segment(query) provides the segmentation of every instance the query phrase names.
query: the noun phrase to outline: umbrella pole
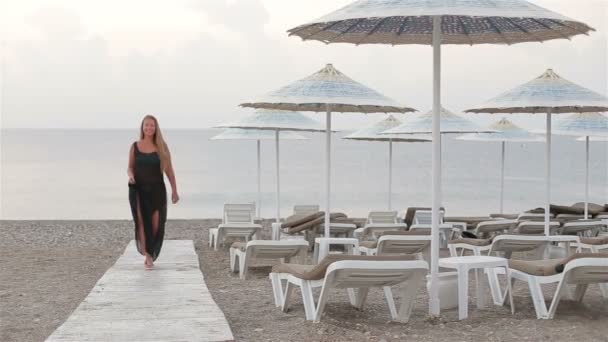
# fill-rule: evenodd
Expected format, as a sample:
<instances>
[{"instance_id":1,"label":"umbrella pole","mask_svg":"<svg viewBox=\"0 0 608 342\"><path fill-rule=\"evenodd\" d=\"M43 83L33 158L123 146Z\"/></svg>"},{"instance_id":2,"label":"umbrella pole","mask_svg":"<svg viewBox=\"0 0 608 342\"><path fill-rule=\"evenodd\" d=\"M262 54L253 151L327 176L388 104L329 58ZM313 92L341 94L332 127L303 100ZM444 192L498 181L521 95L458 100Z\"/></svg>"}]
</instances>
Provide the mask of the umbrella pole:
<instances>
[{"instance_id":1,"label":"umbrella pole","mask_svg":"<svg viewBox=\"0 0 608 342\"><path fill-rule=\"evenodd\" d=\"M257 139L257 199L258 197L257 214L258 218L261 218L261 141Z\"/></svg>"},{"instance_id":2,"label":"umbrella pole","mask_svg":"<svg viewBox=\"0 0 608 342\"><path fill-rule=\"evenodd\" d=\"M550 218L551 182L551 118L551 109L548 109L546 116L546 153L545 157L546 163L546 198L544 218L545 224L544 229L546 237L550 235Z\"/></svg>"},{"instance_id":3,"label":"umbrella pole","mask_svg":"<svg viewBox=\"0 0 608 342\"><path fill-rule=\"evenodd\" d=\"M585 202L584 215L584 219L588 219L588 206L589 200L588 202L589 196L589 145L590 141L589 136L586 136L586 161L585 182Z\"/></svg>"},{"instance_id":4,"label":"umbrella pole","mask_svg":"<svg viewBox=\"0 0 608 342\"><path fill-rule=\"evenodd\" d=\"M500 194L500 214L503 214L504 204L504 184L505 164L505 149L506 142L502 140L501 145L501 173Z\"/></svg>"},{"instance_id":5,"label":"umbrella pole","mask_svg":"<svg viewBox=\"0 0 608 342\"><path fill-rule=\"evenodd\" d=\"M441 142L440 131L441 83L441 16L433 16L433 102L432 153L432 214L431 245L431 277L429 299L429 314L432 316L439 316L440 312L438 274L439 244L439 209L441 201L441 173L440 164Z\"/></svg>"},{"instance_id":6,"label":"umbrella pole","mask_svg":"<svg viewBox=\"0 0 608 342\"><path fill-rule=\"evenodd\" d=\"M331 178L331 116L330 107L327 103L326 108L326 185L326 194L324 228L324 237L329 239L330 235L330 196L331 190L330 186Z\"/></svg>"},{"instance_id":7,"label":"umbrella pole","mask_svg":"<svg viewBox=\"0 0 608 342\"><path fill-rule=\"evenodd\" d=\"M279 130L276 130L275 133L276 158L276 206L277 204L276 211L276 223L280 223L280 187L279 156Z\"/></svg>"},{"instance_id":8,"label":"umbrella pole","mask_svg":"<svg viewBox=\"0 0 608 342\"><path fill-rule=\"evenodd\" d=\"M392 169L393 149L393 143L391 138L389 141L389 165L388 186L388 211L390 211L392 206L391 200L392 194Z\"/></svg>"}]
</instances>

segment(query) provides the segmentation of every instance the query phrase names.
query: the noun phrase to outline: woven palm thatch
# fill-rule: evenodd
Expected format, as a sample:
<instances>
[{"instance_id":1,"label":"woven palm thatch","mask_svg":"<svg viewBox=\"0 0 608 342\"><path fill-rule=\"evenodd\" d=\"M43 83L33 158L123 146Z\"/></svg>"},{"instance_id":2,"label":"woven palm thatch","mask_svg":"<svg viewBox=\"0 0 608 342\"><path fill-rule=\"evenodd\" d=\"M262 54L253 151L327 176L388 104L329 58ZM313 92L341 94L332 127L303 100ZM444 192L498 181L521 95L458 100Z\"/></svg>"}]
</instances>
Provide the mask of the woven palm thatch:
<instances>
[{"instance_id":1,"label":"woven palm thatch","mask_svg":"<svg viewBox=\"0 0 608 342\"><path fill-rule=\"evenodd\" d=\"M236 122L219 125L218 128L234 128L251 129L270 130L274 131L279 130L296 131L325 132L324 126L320 123L298 112L279 110L257 110L255 113Z\"/></svg>"},{"instance_id":2,"label":"woven palm thatch","mask_svg":"<svg viewBox=\"0 0 608 342\"><path fill-rule=\"evenodd\" d=\"M373 113L380 112L389 113L394 112L398 113L415 111L415 109L398 105L394 100L390 99L374 90L353 80L334 68L332 64L328 64L323 69L308 77L297 81L252 102L242 103L242 107L260 108L296 111L326 112L328 108L332 112L344 112Z\"/></svg>"},{"instance_id":3,"label":"woven palm thatch","mask_svg":"<svg viewBox=\"0 0 608 342\"><path fill-rule=\"evenodd\" d=\"M566 117L557 119L552 126L552 134L562 135L577 136L583 135L586 136L608 136L608 117L600 113L594 112L589 113L578 113L570 115ZM545 130L535 130L535 132L545 133Z\"/></svg>"},{"instance_id":4,"label":"woven palm thatch","mask_svg":"<svg viewBox=\"0 0 608 342\"><path fill-rule=\"evenodd\" d=\"M372 125L356 131L342 139L370 141L377 141L410 142L431 142L431 139L430 135L381 135L380 133L400 125L402 123L398 119L391 115L389 117Z\"/></svg>"},{"instance_id":5,"label":"woven palm thatch","mask_svg":"<svg viewBox=\"0 0 608 342\"><path fill-rule=\"evenodd\" d=\"M523 0L360 0L311 22L289 30L288 34L300 37L304 40L315 40L328 43L381 44L432 44L433 16L442 16L441 28L443 33L442 44L513 44L523 42L536 41L540 42L553 39L566 39L579 34L586 34L594 29L585 24L553 12Z\"/></svg>"},{"instance_id":6,"label":"woven palm thatch","mask_svg":"<svg viewBox=\"0 0 608 342\"><path fill-rule=\"evenodd\" d=\"M541 136L535 135L524 129L514 124L505 118L504 118L488 127L489 129L497 131L493 133L470 133L457 137L458 140L477 141L511 142L543 142L546 140Z\"/></svg>"},{"instance_id":7,"label":"woven palm thatch","mask_svg":"<svg viewBox=\"0 0 608 342\"><path fill-rule=\"evenodd\" d=\"M464 111L474 113L540 113L545 114L550 110L552 114L567 113L608 111L608 98L593 91L566 80L555 73L552 69L548 69L545 73L531 81L506 92L483 104Z\"/></svg>"},{"instance_id":8,"label":"woven palm thatch","mask_svg":"<svg viewBox=\"0 0 608 342\"><path fill-rule=\"evenodd\" d=\"M479 133L483 132L490 133L494 132L494 130L483 128L473 122L451 112L441 107L440 114L440 128L442 134L449 133ZM398 126L380 133L382 134L425 134L432 133L432 120L433 112L431 110L425 114L403 120L402 124Z\"/></svg>"},{"instance_id":9,"label":"woven palm thatch","mask_svg":"<svg viewBox=\"0 0 608 342\"><path fill-rule=\"evenodd\" d=\"M244 129L230 128L225 130L221 133L209 139L212 140L275 140L275 132L268 130ZM282 131L279 136L281 140L308 140L310 139L294 132L286 131Z\"/></svg>"}]
</instances>

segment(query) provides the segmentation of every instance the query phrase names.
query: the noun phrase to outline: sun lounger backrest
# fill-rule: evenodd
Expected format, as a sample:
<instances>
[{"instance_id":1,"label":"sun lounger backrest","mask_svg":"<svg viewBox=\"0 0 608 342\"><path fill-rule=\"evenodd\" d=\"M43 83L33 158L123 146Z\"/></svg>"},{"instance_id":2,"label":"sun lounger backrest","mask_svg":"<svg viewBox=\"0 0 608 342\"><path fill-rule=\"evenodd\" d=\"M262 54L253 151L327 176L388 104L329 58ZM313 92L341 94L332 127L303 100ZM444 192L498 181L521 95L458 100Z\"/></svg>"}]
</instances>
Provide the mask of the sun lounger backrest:
<instances>
[{"instance_id":1,"label":"sun lounger backrest","mask_svg":"<svg viewBox=\"0 0 608 342\"><path fill-rule=\"evenodd\" d=\"M430 225L432 220L432 211L430 210L418 210L415 212L414 219L414 224L421 225ZM443 219L445 212L442 210L440 210L440 222L438 223L442 224L443 223Z\"/></svg>"},{"instance_id":2,"label":"sun lounger backrest","mask_svg":"<svg viewBox=\"0 0 608 342\"><path fill-rule=\"evenodd\" d=\"M378 239L377 255L390 254L411 254L422 253L430 247L431 240L431 236L427 235L384 235Z\"/></svg>"},{"instance_id":3,"label":"sun lounger backrest","mask_svg":"<svg viewBox=\"0 0 608 342\"><path fill-rule=\"evenodd\" d=\"M521 222L524 221L544 221L544 213L522 213L518 216L517 221ZM553 219L554 215L550 213L549 215L551 219L552 217Z\"/></svg>"},{"instance_id":4,"label":"sun lounger backrest","mask_svg":"<svg viewBox=\"0 0 608 342\"><path fill-rule=\"evenodd\" d=\"M519 223L515 231L520 234L539 235L544 234L544 222L534 221L524 221ZM559 222L550 222L550 231L553 231L561 226Z\"/></svg>"},{"instance_id":5,"label":"sun lounger backrest","mask_svg":"<svg viewBox=\"0 0 608 342\"><path fill-rule=\"evenodd\" d=\"M507 252L505 253L531 251L546 246L551 242L544 236L526 235L516 235L506 234L497 236L494 239L489 254L496 252Z\"/></svg>"},{"instance_id":6,"label":"sun lounger backrest","mask_svg":"<svg viewBox=\"0 0 608 342\"><path fill-rule=\"evenodd\" d=\"M398 212L396 211L371 211L368 215L367 223L370 224L377 224L390 223L388 224L398 223Z\"/></svg>"},{"instance_id":7,"label":"sun lounger backrest","mask_svg":"<svg viewBox=\"0 0 608 342\"><path fill-rule=\"evenodd\" d=\"M506 232L512 230L516 226L517 222L516 220L496 220L494 221L484 221L479 223L475 229L475 233L479 235L489 234L502 232Z\"/></svg>"},{"instance_id":8,"label":"sun lounger backrest","mask_svg":"<svg viewBox=\"0 0 608 342\"><path fill-rule=\"evenodd\" d=\"M293 215L308 215L313 214L320 211L320 206L318 205L294 205L294 211Z\"/></svg>"},{"instance_id":9,"label":"sun lounger backrest","mask_svg":"<svg viewBox=\"0 0 608 342\"><path fill-rule=\"evenodd\" d=\"M560 230L561 234L568 235L576 234L580 234L589 231L593 233L600 230L603 224L601 220L587 220L583 221L573 221L565 223L564 225Z\"/></svg>"},{"instance_id":10,"label":"sun lounger backrest","mask_svg":"<svg viewBox=\"0 0 608 342\"><path fill-rule=\"evenodd\" d=\"M254 223L255 204L249 203L244 204L224 204L224 223Z\"/></svg>"}]
</instances>

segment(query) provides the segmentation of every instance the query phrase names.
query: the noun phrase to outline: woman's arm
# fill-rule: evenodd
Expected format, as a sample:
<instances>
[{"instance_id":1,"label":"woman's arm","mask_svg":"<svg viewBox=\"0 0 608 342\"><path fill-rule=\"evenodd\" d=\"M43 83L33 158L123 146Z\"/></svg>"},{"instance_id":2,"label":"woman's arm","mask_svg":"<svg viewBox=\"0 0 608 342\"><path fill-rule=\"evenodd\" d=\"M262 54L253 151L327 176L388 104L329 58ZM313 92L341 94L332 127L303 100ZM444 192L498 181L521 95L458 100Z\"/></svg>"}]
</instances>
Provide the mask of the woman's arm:
<instances>
[{"instance_id":1,"label":"woman's arm","mask_svg":"<svg viewBox=\"0 0 608 342\"><path fill-rule=\"evenodd\" d=\"M173 203L177 203L179 201L179 197L177 189L176 179L174 171L172 164L172 160L171 155L167 147L168 157L168 163L166 167L165 172L169 180L172 190L172 201Z\"/></svg>"},{"instance_id":2,"label":"woman's arm","mask_svg":"<svg viewBox=\"0 0 608 342\"><path fill-rule=\"evenodd\" d=\"M129 183L133 184L135 183L134 174L135 159L134 150L134 146L132 145L130 149L129 155L129 159L127 172L129 180Z\"/></svg>"}]
</instances>

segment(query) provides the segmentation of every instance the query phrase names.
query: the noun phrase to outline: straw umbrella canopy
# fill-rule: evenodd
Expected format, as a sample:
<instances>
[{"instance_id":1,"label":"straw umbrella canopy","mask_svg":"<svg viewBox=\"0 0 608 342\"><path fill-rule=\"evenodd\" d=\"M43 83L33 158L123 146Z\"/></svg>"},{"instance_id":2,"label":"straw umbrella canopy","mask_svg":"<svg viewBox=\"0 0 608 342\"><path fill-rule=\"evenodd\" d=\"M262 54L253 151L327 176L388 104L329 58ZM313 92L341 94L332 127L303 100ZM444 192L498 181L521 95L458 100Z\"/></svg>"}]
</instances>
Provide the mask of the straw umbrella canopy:
<instances>
[{"instance_id":1,"label":"straw umbrella canopy","mask_svg":"<svg viewBox=\"0 0 608 342\"><path fill-rule=\"evenodd\" d=\"M236 122L216 126L222 128L229 128L250 129L272 131L274 132L275 140L276 164L276 222L280 222L280 174L279 167L280 163L279 146L279 133L282 131L295 131L318 132L322 132L326 129L320 123L298 112L279 110L258 110L253 114Z\"/></svg>"},{"instance_id":2,"label":"straw umbrella canopy","mask_svg":"<svg viewBox=\"0 0 608 342\"><path fill-rule=\"evenodd\" d=\"M504 204L504 186L505 160L506 142L543 142L544 138L540 136L532 134L528 131L514 124L505 118L504 118L488 127L491 129L497 131L491 134L485 133L469 133L456 138L459 140L476 141L491 142L501 142L501 161L500 204L500 213L503 214Z\"/></svg>"},{"instance_id":3,"label":"straw umbrella canopy","mask_svg":"<svg viewBox=\"0 0 608 342\"><path fill-rule=\"evenodd\" d=\"M584 219L588 218L589 179L589 146L590 136L599 137L608 137L608 117L596 112L590 112L588 113L578 113L570 115L564 118L557 119L551 128L553 134L561 135L574 136L584 135L586 144L586 156L585 163L586 167L585 174L585 204ZM537 130L541 133L546 133L545 130Z\"/></svg>"},{"instance_id":4,"label":"straw umbrella canopy","mask_svg":"<svg viewBox=\"0 0 608 342\"><path fill-rule=\"evenodd\" d=\"M478 113L528 113L533 114L546 113L546 192L545 215L545 234L549 236L549 221L551 174L551 118L552 114L593 112L608 110L608 98L562 78L550 68L545 73L531 81L506 92L483 104L467 110L465 112Z\"/></svg>"},{"instance_id":5,"label":"straw umbrella canopy","mask_svg":"<svg viewBox=\"0 0 608 342\"><path fill-rule=\"evenodd\" d=\"M380 133L401 124L399 120L392 115L389 116L389 117L372 125L359 130L343 138L343 139L365 141L375 141L388 142L389 148L388 182L388 210L391 210L392 204L392 176L393 142L431 142L430 136L426 135L414 135L410 136L396 135L380 135Z\"/></svg>"},{"instance_id":6,"label":"straw umbrella canopy","mask_svg":"<svg viewBox=\"0 0 608 342\"><path fill-rule=\"evenodd\" d=\"M257 147L257 217L261 219L261 209L262 205L261 194L261 140L275 140L275 132L264 130L246 129L230 128L225 130L221 133L209 139L212 140L255 140ZM308 140L310 139L294 132L286 131L280 133L280 139L287 140Z\"/></svg>"},{"instance_id":7,"label":"straw umbrella canopy","mask_svg":"<svg viewBox=\"0 0 608 342\"><path fill-rule=\"evenodd\" d=\"M433 46L433 153L432 212L431 285L429 307L430 315L439 315L438 280L439 232L439 212L441 188L440 180L441 172L439 168L440 142L439 114L441 105L441 72L441 44L511 44L534 41L540 42L553 39L569 38L579 34L586 34L593 29L586 25L522 0L359 0L321 18L289 30L289 34L301 37L304 40L317 40L325 43L380 44L424 44Z\"/></svg>"},{"instance_id":8,"label":"straw umbrella canopy","mask_svg":"<svg viewBox=\"0 0 608 342\"><path fill-rule=\"evenodd\" d=\"M350 112L369 113L398 113L416 111L412 108L401 106L395 101L364 85L355 81L339 71L331 64L327 64L324 68L310 76L292 83L251 102L242 103L241 106L245 107L320 112L326 112L326 168L325 183L326 191L324 237L329 238L330 216L330 187L331 181L330 177L331 163L331 116L332 112L346 113Z\"/></svg>"}]
</instances>

